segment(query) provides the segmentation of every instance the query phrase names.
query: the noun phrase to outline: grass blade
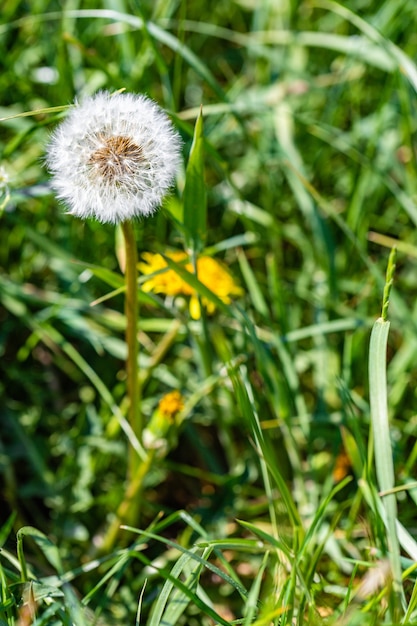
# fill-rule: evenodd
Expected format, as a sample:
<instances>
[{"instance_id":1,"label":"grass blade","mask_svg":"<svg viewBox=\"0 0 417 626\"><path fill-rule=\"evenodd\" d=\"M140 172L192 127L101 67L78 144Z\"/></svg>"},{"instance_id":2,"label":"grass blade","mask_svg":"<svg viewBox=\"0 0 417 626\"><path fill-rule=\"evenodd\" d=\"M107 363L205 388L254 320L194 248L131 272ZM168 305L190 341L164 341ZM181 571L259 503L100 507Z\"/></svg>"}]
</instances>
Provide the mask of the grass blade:
<instances>
[{"instance_id":1,"label":"grass blade","mask_svg":"<svg viewBox=\"0 0 417 626\"><path fill-rule=\"evenodd\" d=\"M395 265L395 251L390 256L387 273L387 278L382 311L382 316L375 322L371 334L369 354L370 403L375 452L375 465L378 484L381 491L389 491L395 487L395 479L388 413L386 369L386 361L387 343L390 324L386 319L390 291ZM402 578L399 543L396 529L397 511L396 496L393 492L384 497L384 504L386 512L387 535L389 555L392 571L394 592L400 602L405 603L404 593L402 585Z\"/></svg>"},{"instance_id":2,"label":"grass blade","mask_svg":"<svg viewBox=\"0 0 417 626\"><path fill-rule=\"evenodd\" d=\"M184 206L184 224L187 235L187 244L188 248L198 252L203 248L207 227L207 211L206 188L204 177L203 136L203 121L202 112L201 110L195 125L194 136L188 163L186 174L186 179L183 198Z\"/></svg>"}]
</instances>

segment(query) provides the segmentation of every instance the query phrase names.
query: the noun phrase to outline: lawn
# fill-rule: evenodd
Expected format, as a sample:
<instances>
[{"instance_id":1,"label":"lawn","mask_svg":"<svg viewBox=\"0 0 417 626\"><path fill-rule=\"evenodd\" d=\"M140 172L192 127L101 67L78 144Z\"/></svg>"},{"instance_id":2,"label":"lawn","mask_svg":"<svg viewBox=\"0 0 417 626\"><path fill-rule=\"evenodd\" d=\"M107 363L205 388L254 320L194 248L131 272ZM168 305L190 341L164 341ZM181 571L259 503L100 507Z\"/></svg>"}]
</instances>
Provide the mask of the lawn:
<instances>
[{"instance_id":1,"label":"lawn","mask_svg":"<svg viewBox=\"0 0 417 626\"><path fill-rule=\"evenodd\" d=\"M417 307L417 10L414 0L206 0L17 1L3 0L0 16L0 580L0 626L110 626L115 625L172 626L417 625ZM74 134L88 126L92 97L101 91L110 105L129 102L130 94L142 94L157 103L162 126L147 124L147 113L120 117L110 143L113 150L130 150L131 162L142 168L150 145L158 145L141 193L157 198L145 216L118 202L123 185L118 182L103 214L83 207L71 215L51 176L68 156L62 187L71 198L83 178L70 165L88 152L82 141L56 157L52 147L57 127ZM128 144L120 130L125 125L150 134L148 143ZM94 151L98 175L108 176L107 147ZM167 127L175 144L163 144Z\"/></svg>"}]
</instances>

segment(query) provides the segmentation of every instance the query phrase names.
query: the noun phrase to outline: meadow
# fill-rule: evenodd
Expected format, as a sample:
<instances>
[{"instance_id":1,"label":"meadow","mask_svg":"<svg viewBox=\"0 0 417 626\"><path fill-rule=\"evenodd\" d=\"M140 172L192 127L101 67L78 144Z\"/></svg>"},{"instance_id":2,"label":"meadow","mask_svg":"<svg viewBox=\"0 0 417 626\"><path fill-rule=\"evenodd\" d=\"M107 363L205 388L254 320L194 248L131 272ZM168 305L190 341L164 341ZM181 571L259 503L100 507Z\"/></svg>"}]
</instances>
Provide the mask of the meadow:
<instances>
[{"instance_id":1,"label":"meadow","mask_svg":"<svg viewBox=\"0 0 417 626\"><path fill-rule=\"evenodd\" d=\"M0 13L0 626L103 626L122 625L170 626L417 625L417 304L417 10L414 0L205 0L3 1ZM51 134L69 113L73 103L100 92L146 94L164 109L181 137L181 163L173 188L153 215L132 221L138 276L133 282L138 328L129 327L126 233L122 226L72 216L53 191L45 161Z\"/></svg>"}]
</instances>

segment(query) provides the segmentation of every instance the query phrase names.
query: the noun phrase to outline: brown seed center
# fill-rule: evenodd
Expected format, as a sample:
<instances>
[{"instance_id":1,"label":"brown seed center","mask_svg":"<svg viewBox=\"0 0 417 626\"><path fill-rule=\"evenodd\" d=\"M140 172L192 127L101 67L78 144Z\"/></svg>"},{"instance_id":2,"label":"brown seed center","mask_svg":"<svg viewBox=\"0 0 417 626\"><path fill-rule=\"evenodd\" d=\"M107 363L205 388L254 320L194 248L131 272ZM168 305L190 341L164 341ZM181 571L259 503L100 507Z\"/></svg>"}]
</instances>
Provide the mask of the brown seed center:
<instances>
[{"instance_id":1,"label":"brown seed center","mask_svg":"<svg viewBox=\"0 0 417 626\"><path fill-rule=\"evenodd\" d=\"M119 180L125 176L133 173L144 161L142 148L133 142L130 138L122 136L102 136L98 138L102 146L92 153L87 163L94 167L95 172L104 178L110 181L115 181Z\"/></svg>"}]
</instances>

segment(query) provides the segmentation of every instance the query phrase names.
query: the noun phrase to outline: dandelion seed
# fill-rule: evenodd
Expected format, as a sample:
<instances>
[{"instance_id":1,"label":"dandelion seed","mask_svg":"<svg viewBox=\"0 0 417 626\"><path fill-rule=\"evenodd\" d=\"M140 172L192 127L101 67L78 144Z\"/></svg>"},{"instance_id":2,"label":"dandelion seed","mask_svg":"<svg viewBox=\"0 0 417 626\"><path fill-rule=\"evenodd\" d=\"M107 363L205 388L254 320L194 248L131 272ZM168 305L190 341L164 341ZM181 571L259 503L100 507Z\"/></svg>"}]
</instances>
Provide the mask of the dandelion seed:
<instances>
[{"instance_id":1,"label":"dandelion seed","mask_svg":"<svg viewBox=\"0 0 417 626\"><path fill-rule=\"evenodd\" d=\"M54 133L48 148L46 163L52 175L52 185L58 196L68 207L70 213L83 219L92 217L101 222L118 223L139 216L146 216L155 211L172 184L180 162L181 139L166 114L152 101L145 96L123 93L111 94L107 92L100 92L94 96L77 103Z\"/></svg>"}]
</instances>

